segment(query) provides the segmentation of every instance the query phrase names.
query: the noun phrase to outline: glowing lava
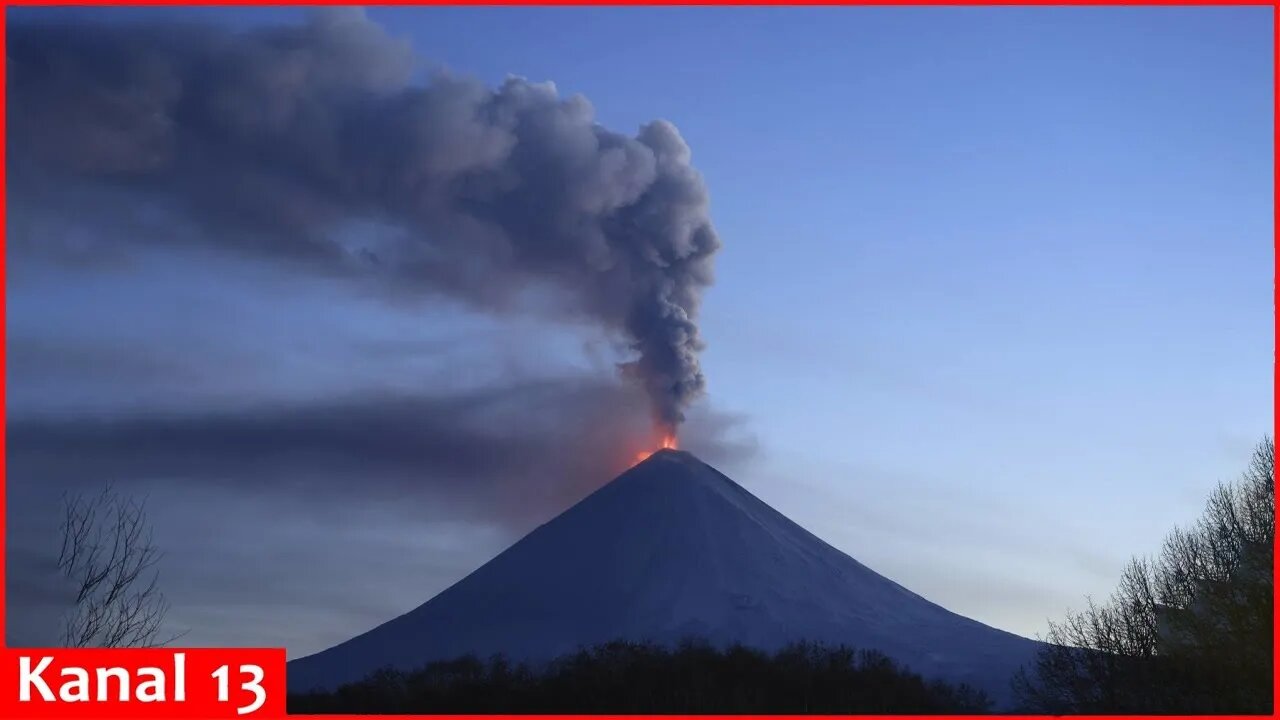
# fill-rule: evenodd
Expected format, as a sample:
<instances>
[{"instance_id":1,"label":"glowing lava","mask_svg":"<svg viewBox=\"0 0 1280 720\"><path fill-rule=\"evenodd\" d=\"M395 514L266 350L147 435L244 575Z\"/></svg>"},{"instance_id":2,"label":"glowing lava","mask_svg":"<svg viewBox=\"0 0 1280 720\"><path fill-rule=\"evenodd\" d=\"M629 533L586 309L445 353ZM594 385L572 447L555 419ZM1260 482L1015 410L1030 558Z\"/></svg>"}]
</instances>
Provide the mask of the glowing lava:
<instances>
[{"instance_id":1,"label":"glowing lava","mask_svg":"<svg viewBox=\"0 0 1280 720\"><path fill-rule=\"evenodd\" d=\"M647 459L656 452L663 449L678 449L678 444L677 439L673 433L668 433L663 435L657 448L643 451L637 454L635 462L637 464Z\"/></svg>"}]
</instances>

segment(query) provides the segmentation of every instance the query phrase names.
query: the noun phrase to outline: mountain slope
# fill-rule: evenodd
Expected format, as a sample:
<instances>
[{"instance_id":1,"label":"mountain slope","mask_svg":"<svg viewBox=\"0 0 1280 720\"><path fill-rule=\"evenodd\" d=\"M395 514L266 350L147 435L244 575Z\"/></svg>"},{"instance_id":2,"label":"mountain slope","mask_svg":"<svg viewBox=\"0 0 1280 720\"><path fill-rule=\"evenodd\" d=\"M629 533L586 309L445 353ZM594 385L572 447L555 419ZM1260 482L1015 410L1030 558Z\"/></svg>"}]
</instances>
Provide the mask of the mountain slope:
<instances>
[{"instance_id":1,"label":"mountain slope","mask_svg":"<svg viewBox=\"0 0 1280 720\"><path fill-rule=\"evenodd\" d=\"M967 682L987 690L998 702L1007 697L1010 674L1034 654L1039 644L952 613L886 579L812 535L689 453L663 450L628 471L526 537L459 582L412 611L333 648L289 663L289 688L298 691L356 680L381 667L415 668L429 661L473 653L483 657L500 652L514 659L539 660L616 638L673 642L689 635L771 649L801 639L879 649L928 677Z\"/></svg>"}]
</instances>

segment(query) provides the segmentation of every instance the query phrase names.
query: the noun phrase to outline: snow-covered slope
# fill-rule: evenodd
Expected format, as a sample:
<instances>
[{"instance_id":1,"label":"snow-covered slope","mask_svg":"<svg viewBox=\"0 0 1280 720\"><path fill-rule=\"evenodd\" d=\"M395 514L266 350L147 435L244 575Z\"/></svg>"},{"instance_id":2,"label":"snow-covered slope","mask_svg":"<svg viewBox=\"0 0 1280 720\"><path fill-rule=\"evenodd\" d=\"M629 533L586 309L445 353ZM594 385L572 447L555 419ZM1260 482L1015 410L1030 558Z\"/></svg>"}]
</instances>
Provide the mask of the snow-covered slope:
<instances>
[{"instance_id":1,"label":"snow-covered slope","mask_svg":"<svg viewBox=\"0 0 1280 720\"><path fill-rule=\"evenodd\" d=\"M459 582L412 611L330 649L289 663L288 680L291 691L333 686L362 678L379 667L415 668L429 661L472 653L484 657L499 652L516 659L539 660L616 638L673 642L692 634L719 643L739 642L769 650L800 639L878 649L927 676L970 682L1003 701L1012 672L1033 655L1039 644L955 614L886 579L812 535L688 452L661 450L530 534Z\"/></svg>"}]
</instances>

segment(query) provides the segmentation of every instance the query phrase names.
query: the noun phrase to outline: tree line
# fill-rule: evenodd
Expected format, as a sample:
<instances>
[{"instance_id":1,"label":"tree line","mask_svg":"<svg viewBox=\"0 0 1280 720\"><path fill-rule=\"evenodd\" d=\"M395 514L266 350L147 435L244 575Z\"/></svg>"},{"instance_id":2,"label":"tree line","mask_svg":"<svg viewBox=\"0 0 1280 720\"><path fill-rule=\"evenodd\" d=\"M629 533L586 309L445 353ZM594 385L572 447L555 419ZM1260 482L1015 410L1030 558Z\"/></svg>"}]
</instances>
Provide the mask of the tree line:
<instances>
[{"instance_id":1,"label":"tree line","mask_svg":"<svg viewBox=\"0 0 1280 720\"><path fill-rule=\"evenodd\" d=\"M696 713L851 714L910 713L914 714L979 713L992 709L987 695L966 685L953 686L939 681L927 681L879 652L799 643L772 654L739 645L722 649L692 639L672 648L651 644L618 641L571 653L543 666L514 665L501 656L485 661L472 657L431 663L409 672L386 669L332 691L289 695L289 713L469 713L548 713L645 714Z\"/></svg>"}]
</instances>

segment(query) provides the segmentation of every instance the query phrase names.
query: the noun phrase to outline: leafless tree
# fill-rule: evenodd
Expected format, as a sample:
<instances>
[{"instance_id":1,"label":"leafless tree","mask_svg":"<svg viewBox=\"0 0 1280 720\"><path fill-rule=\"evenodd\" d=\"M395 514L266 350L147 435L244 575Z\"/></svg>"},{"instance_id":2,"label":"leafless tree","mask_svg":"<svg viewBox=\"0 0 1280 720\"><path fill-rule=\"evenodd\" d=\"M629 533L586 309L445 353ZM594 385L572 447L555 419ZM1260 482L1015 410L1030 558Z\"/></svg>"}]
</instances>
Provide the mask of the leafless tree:
<instances>
[{"instance_id":1,"label":"leafless tree","mask_svg":"<svg viewBox=\"0 0 1280 720\"><path fill-rule=\"evenodd\" d=\"M169 606L158 586L159 573L156 567L162 555L153 542L152 529L147 519L145 501L122 496L110 486L94 497L68 493L63 498L62 543L58 563L59 570L73 583L76 590L75 603L63 620L63 645L70 647L159 647L177 639L177 635L162 637L161 631Z\"/></svg>"},{"instance_id":2,"label":"leafless tree","mask_svg":"<svg viewBox=\"0 0 1280 720\"><path fill-rule=\"evenodd\" d=\"M1272 695L1275 504L1273 439L1267 437L1257 446L1247 470L1237 482L1217 485L1196 524L1170 532L1156 558L1135 557L1125 569L1119 585L1107 603L1088 602L1083 611L1071 613L1063 621L1050 623L1046 649L1015 678L1014 688L1028 710L1055 714L1104 712L1137 714L1270 713Z\"/></svg>"}]
</instances>

